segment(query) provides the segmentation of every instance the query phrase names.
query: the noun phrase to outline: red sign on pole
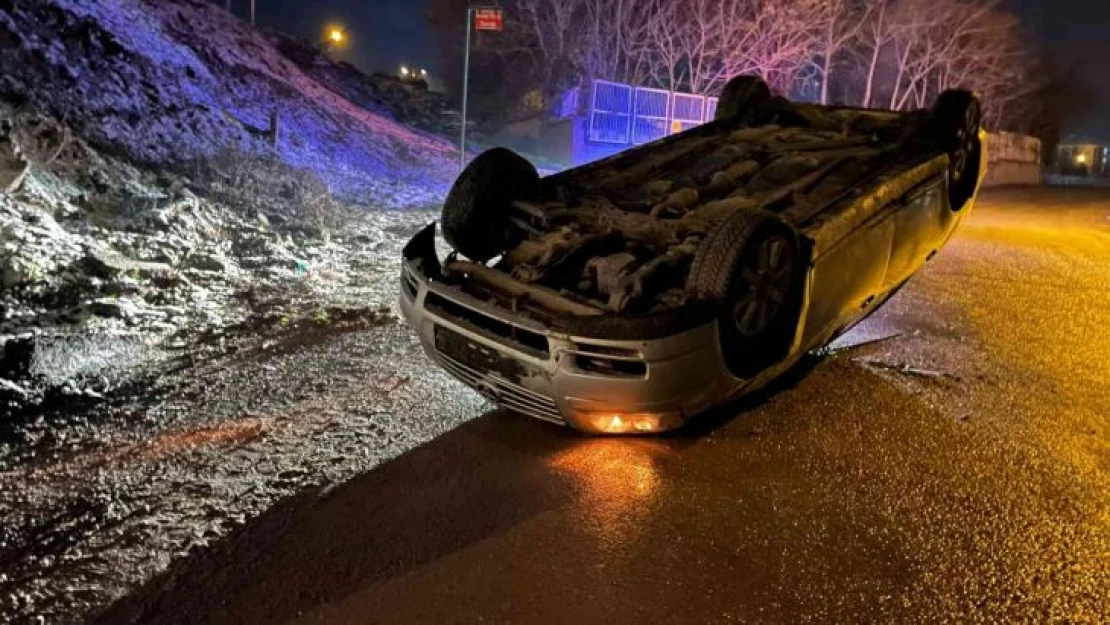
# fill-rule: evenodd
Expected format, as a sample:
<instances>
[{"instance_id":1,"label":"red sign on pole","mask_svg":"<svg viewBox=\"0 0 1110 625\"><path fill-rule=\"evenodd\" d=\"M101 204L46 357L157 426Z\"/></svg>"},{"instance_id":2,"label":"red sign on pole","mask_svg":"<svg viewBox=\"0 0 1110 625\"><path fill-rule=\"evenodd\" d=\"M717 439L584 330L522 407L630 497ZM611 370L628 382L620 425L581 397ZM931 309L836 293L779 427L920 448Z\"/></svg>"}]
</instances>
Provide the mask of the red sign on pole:
<instances>
[{"instance_id":1,"label":"red sign on pole","mask_svg":"<svg viewBox=\"0 0 1110 625\"><path fill-rule=\"evenodd\" d=\"M503 10L496 8L477 8L475 11L475 29L480 30L501 31L503 28Z\"/></svg>"}]
</instances>

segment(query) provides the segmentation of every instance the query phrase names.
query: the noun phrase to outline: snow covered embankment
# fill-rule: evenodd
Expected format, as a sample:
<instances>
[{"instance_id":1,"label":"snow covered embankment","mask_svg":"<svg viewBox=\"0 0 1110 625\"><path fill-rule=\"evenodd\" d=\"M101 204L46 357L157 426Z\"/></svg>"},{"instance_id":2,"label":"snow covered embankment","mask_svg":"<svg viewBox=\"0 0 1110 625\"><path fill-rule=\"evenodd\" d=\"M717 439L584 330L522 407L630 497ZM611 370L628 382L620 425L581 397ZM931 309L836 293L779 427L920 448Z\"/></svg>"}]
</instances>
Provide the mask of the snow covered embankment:
<instances>
[{"instance_id":1,"label":"snow covered embankment","mask_svg":"<svg viewBox=\"0 0 1110 625\"><path fill-rule=\"evenodd\" d=\"M444 139L420 132L357 106L308 76L258 31L204 0L38 0L0 4L0 98L62 119L94 147L122 154L133 162L170 168L229 150L273 154L288 165L315 172L340 199L373 207L433 203L451 180L454 147ZM278 119L279 136L275 144L269 132L272 115Z\"/></svg>"},{"instance_id":2,"label":"snow covered embankment","mask_svg":"<svg viewBox=\"0 0 1110 625\"><path fill-rule=\"evenodd\" d=\"M306 315L325 315L329 307L373 308L390 305L399 250L408 234L430 219L453 174L454 148L445 141L356 106L309 77L262 35L215 6L199 0L45 0L0 4L0 170L6 172L0 192L0 346L0 403L9 409L38 401L44 387L93 396L118 386L134 365L187 347L199 336L217 336L229 328L282 323Z\"/></svg>"},{"instance_id":3,"label":"snow covered embankment","mask_svg":"<svg viewBox=\"0 0 1110 625\"><path fill-rule=\"evenodd\" d=\"M408 235L436 216L430 211L347 212L336 206L325 206L323 215L313 215L314 203L239 211L192 191L194 187L212 188L187 178L152 173L104 156L44 120L37 121L65 146L48 146L45 151L59 154L49 165L32 166L13 193L0 192L0 342L3 346L0 399L14 405L35 402L43 389L61 386L65 394L99 394L118 386L131 366L187 348L199 336L215 337L233 327L277 328L299 318L325 315L336 308L373 310L392 305L400 250ZM19 122L20 132L7 131L8 156L14 157L13 140L28 143L30 121ZM317 197L295 184L293 196Z\"/></svg>"}]
</instances>

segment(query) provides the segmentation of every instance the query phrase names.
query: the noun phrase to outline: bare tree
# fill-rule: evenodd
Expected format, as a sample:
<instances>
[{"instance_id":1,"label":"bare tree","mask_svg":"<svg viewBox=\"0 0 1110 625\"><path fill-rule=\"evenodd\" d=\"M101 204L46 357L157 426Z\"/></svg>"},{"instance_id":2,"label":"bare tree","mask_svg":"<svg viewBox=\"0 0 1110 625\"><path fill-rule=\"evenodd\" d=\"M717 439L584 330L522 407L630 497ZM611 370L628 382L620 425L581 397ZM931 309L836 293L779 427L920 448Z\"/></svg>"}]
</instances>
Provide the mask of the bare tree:
<instances>
[{"instance_id":1,"label":"bare tree","mask_svg":"<svg viewBox=\"0 0 1110 625\"><path fill-rule=\"evenodd\" d=\"M816 7L819 20L819 56L813 61L818 73L820 82L819 103L827 104L833 64L837 56L841 55L851 44L859 40L865 24L868 22L877 2L854 3L850 0L827 0L829 1Z\"/></svg>"},{"instance_id":2,"label":"bare tree","mask_svg":"<svg viewBox=\"0 0 1110 625\"><path fill-rule=\"evenodd\" d=\"M689 81L691 40L698 35L697 23L690 15L703 3L696 0L687 7L680 8L676 3L663 0L653 0L645 3L643 10L652 12L652 16L648 23L648 45L652 47L650 69L653 83L666 89L675 90L686 89Z\"/></svg>"},{"instance_id":3,"label":"bare tree","mask_svg":"<svg viewBox=\"0 0 1110 625\"><path fill-rule=\"evenodd\" d=\"M865 72L864 86L860 100L860 106L867 108L871 106L875 89L876 76L884 51L893 39L894 33L889 15L892 0L862 0L858 6L864 9L866 17L860 20L860 29L854 46L864 60Z\"/></svg>"},{"instance_id":4,"label":"bare tree","mask_svg":"<svg viewBox=\"0 0 1110 625\"><path fill-rule=\"evenodd\" d=\"M727 37L722 42L722 53L727 55L725 63L730 75L749 73L761 76L775 89L784 93L789 91L802 69L808 65L819 50L820 16L824 13L826 0L794 0L782 3L765 0L734 0L732 14L727 16L723 26Z\"/></svg>"},{"instance_id":5,"label":"bare tree","mask_svg":"<svg viewBox=\"0 0 1110 625\"><path fill-rule=\"evenodd\" d=\"M840 93L868 108L879 103L894 110L927 106L945 88L963 87L975 90L986 102L986 120L993 125L1011 124L1028 107L1023 100L1038 88L1016 18L999 8L1001 0L514 0L506 2L507 30L477 49L479 58L495 59L505 83L531 82L546 101L557 96L567 88L598 78L697 93L716 93L730 77L743 74L760 75L778 92L789 93L804 79L818 79L817 100L828 104L833 83Z\"/></svg>"},{"instance_id":6,"label":"bare tree","mask_svg":"<svg viewBox=\"0 0 1110 625\"><path fill-rule=\"evenodd\" d=\"M554 64L573 68L584 78L603 78L703 92L719 88L727 78L740 73L757 73L782 90L788 90L801 67L810 62L818 46L821 18L827 11L827 0L791 0L783 3L764 0L518 0L510 6L510 21L525 42L523 49L516 44L502 46L505 54L518 54L526 49L535 57L541 76L550 77Z\"/></svg>"},{"instance_id":7,"label":"bare tree","mask_svg":"<svg viewBox=\"0 0 1110 625\"><path fill-rule=\"evenodd\" d=\"M996 127L1007 123L1006 108L1037 90L1037 82L1028 72L1031 62L1017 19L1011 14L1000 9L998 0L900 0L888 15L891 26L890 50L892 54L892 71L886 79L890 94L889 109L923 108L942 92L950 88L966 88L977 92L986 105L986 123Z\"/></svg>"},{"instance_id":8,"label":"bare tree","mask_svg":"<svg viewBox=\"0 0 1110 625\"><path fill-rule=\"evenodd\" d=\"M527 54L531 57L534 68L538 71L545 95L551 95L565 87L570 75L579 71L579 56L584 46L579 22L588 0L565 0L561 2L553 2L549 0L516 0L510 15L508 42L500 42L498 49L504 54Z\"/></svg>"}]
</instances>

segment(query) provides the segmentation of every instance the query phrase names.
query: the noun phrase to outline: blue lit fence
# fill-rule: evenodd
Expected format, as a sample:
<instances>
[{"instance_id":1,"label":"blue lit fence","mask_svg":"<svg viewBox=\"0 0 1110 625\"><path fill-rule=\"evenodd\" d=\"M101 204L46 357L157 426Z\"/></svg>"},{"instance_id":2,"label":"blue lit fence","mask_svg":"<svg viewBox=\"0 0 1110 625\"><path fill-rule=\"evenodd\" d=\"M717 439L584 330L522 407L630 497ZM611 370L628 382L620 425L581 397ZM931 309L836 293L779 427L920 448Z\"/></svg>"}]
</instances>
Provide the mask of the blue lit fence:
<instances>
[{"instance_id":1,"label":"blue lit fence","mask_svg":"<svg viewBox=\"0 0 1110 625\"><path fill-rule=\"evenodd\" d=\"M706 98L705 115L705 119L710 120L715 118L717 107L718 98Z\"/></svg>"},{"instance_id":2,"label":"blue lit fence","mask_svg":"<svg viewBox=\"0 0 1110 625\"><path fill-rule=\"evenodd\" d=\"M670 91L639 87L634 90L633 120L631 142L638 145L659 139L667 135L670 115Z\"/></svg>"},{"instance_id":3,"label":"blue lit fence","mask_svg":"<svg viewBox=\"0 0 1110 625\"><path fill-rule=\"evenodd\" d=\"M625 144L629 143L633 89L630 85L621 84L598 80L594 82L589 119L589 140L600 143Z\"/></svg>"},{"instance_id":4,"label":"blue lit fence","mask_svg":"<svg viewBox=\"0 0 1110 625\"><path fill-rule=\"evenodd\" d=\"M681 132L699 125L713 118L706 115L706 97L680 93L674 93L672 97L673 107L671 128L673 132ZM713 107L715 112L715 98Z\"/></svg>"},{"instance_id":5,"label":"blue lit fence","mask_svg":"<svg viewBox=\"0 0 1110 625\"><path fill-rule=\"evenodd\" d=\"M588 142L618 146L639 145L690 129L713 119L717 104L717 98L642 87L637 87L627 84L596 80L593 85L587 136Z\"/></svg>"}]
</instances>

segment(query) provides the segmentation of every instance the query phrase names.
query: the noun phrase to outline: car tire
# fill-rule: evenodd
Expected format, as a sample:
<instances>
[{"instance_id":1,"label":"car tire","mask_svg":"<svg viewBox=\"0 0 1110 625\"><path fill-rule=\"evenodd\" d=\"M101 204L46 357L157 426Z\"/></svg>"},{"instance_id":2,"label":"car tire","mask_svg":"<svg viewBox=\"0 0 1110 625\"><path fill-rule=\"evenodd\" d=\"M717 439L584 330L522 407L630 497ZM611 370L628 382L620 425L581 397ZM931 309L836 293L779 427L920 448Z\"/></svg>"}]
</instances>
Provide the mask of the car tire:
<instances>
[{"instance_id":1,"label":"car tire","mask_svg":"<svg viewBox=\"0 0 1110 625\"><path fill-rule=\"evenodd\" d=\"M518 243L522 235L509 219L513 201L531 199L538 195L539 177L535 167L526 159L508 149L494 148L482 153L469 164L455 181L448 195L442 211L442 223L445 240L455 249L468 258L477 262L484 262L510 249Z\"/></svg>"},{"instance_id":2,"label":"car tire","mask_svg":"<svg viewBox=\"0 0 1110 625\"><path fill-rule=\"evenodd\" d=\"M747 119L759 105L771 99L772 95L770 88L764 80L757 76L743 75L732 78L724 87L719 98L715 114L715 120L742 119Z\"/></svg>"},{"instance_id":3,"label":"car tire","mask_svg":"<svg viewBox=\"0 0 1110 625\"><path fill-rule=\"evenodd\" d=\"M794 228L773 213L761 210L743 210L732 214L707 235L694 258L688 280L688 288L696 299L712 301L720 307L717 316L722 355L730 371L738 378L750 378L786 357L792 345L801 309L805 271L801 242Z\"/></svg>"},{"instance_id":4,"label":"car tire","mask_svg":"<svg viewBox=\"0 0 1110 625\"><path fill-rule=\"evenodd\" d=\"M964 90L946 90L940 94L930 113L930 133L940 149L948 153L950 159L949 172L949 194L950 206L957 211L971 198L977 188L982 150L979 134L981 123L981 104L972 92Z\"/></svg>"}]
</instances>

